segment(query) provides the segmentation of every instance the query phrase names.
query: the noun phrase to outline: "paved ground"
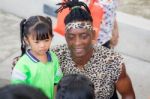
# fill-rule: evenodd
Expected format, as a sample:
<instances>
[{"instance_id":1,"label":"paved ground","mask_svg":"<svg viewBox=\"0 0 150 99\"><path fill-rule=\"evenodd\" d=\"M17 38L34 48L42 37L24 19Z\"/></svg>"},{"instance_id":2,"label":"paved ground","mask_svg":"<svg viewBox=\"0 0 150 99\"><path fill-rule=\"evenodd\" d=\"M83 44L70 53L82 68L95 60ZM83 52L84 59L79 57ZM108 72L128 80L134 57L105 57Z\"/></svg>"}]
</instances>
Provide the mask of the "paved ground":
<instances>
[{"instance_id":1,"label":"paved ground","mask_svg":"<svg viewBox=\"0 0 150 99\"><path fill-rule=\"evenodd\" d=\"M145 18L150 19L150 0L117 0L119 1L119 5L118 10L122 12L129 13L129 14L141 16Z\"/></svg>"},{"instance_id":2,"label":"paved ground","mask_svg":"<svg viewBox=\"0 0 150 99\"><path fill-rule=\"evenodd\" d=\"M20 54L20 49L19 51L20 46L19 36L19 23L21 19L21 18L2 12L0 12L0 36L1 40L0 45L0 82L0 86L5 86L3 85L9 84L10 77L11 73L11 67L12 59L16 56ZM136 94L137 99L149 99L150 97L150 74L149 76L150 70L150 62L146 62L139 59L128 56L122 53L125 59L125 63L127 67L127 71L132 80L134 89ZM130 27L124 24L120 23L119 22L120 30L120 31L130 31L134 32L134 29L136 28L127 28ZM64 39L59 36L61 35L56 35L53 42L53 45L58 44L64 42ZM124 38L122 37L121 37L122 39ZM148 54L150 53L148 52L147 52ZM140 30L139 27L138 29ZM126 32L128 33L130 32ZM122 36L121 34L120 36ZM139 36L141 36L140 34ZM130 46L130 43L129 44Z\"/></svg>"}]
</instances>

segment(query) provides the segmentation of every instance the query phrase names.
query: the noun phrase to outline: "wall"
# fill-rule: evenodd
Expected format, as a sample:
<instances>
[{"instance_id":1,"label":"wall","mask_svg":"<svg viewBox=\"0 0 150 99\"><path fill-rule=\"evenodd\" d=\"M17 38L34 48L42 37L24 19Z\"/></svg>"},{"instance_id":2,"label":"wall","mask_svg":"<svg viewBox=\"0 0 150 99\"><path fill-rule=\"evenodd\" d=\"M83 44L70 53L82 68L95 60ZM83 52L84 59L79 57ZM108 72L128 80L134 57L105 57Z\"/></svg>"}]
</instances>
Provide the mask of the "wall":
<instances>
[{"instance_id":1,"label":"wall","mask_svg":"<svg viewBox=\"0 0 150 99\"><path fill-rule=\"evenodd\" d=\"M140 17L129 15L124 13L118 12L117 15L118 16L117 18L119 23L120 39L117 48L118 51L127 55L141 59L146 61L150 61L150 20L144 19ZM38 15L36 14L43 15L51 15L55 16L54 11L55 9L52 8L56 8L55 4L62 0L58 0L19 0L0 0L0 9L14 14L21 17L27 17L33 15ZM56 21L57 20L53 17L52 17L53 21L54 25ZM44 4L46 4L48 8L45 8L44 10ZM63 42L64 38L61 36L58 37L63 39L62 40ZM44 13L45 10L47 14ZM59 41L58 39L57 43ZM56 39L57 41L57 38Z\"/></svg>"}]
</instances>

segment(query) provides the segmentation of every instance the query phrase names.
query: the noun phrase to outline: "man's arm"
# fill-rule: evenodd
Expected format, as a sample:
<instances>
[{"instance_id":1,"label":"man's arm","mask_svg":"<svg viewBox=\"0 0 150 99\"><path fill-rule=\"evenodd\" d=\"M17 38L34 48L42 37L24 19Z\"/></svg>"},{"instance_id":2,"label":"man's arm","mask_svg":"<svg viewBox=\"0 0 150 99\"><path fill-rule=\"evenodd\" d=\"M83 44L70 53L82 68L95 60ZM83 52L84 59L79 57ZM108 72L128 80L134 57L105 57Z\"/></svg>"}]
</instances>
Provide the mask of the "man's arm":
<instances>
[{"instance_id":1,"label":"man's arm","mask_svg":"<svg viewBox=\"0 0 150 99\"><path fill-rule=\"evenodd\" d=\"M126 72L125 66L126 65L122 64L122 71L120 76L119 79L116 84L116 88L121 95L122 97L122 99L135 99L135 95L132 85L131 81L129 77Z\"/></svg>"}]
</instances>

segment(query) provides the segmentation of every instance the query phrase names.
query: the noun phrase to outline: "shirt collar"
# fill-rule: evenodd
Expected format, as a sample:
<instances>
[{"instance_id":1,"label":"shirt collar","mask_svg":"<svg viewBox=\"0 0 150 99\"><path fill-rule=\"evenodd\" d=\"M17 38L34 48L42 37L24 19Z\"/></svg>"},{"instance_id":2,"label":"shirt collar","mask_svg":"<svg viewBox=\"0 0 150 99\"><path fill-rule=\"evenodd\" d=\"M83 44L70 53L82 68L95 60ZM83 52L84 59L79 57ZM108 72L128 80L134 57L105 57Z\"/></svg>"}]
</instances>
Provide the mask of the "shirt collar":
<instances>
[{"instance_id":1,"label":"shirt collar","mask_svg":"<svg viewBox=\"0 0 150 99\"><path fill-rule=\"evenodd\" d=\"M29 48L26 52L26 54L32 61L36 63L41 61L35 57L30 51L30 50ZM48 51L46 52L47 56L48 62L51 62L52 58L51 60L51 56L49 52Z\"/></svg>"}]
</instances>

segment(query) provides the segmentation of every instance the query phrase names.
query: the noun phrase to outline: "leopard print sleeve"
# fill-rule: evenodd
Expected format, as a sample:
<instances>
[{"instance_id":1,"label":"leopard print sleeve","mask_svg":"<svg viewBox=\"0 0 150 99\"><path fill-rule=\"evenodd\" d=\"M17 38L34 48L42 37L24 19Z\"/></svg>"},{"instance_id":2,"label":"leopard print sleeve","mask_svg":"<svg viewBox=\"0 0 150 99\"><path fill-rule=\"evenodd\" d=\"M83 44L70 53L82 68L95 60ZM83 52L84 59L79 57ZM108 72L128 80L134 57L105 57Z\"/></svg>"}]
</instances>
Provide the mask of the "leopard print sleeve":
<instances>
[{"instance_id":1,"label":"leopard print sleeve","mask_svg":"<svg viewBox=\"0 0 150 99\"><path fill-rule=\"evenodd\" d=\"M123 58L119 53L115 52L113 51L115 50L110 50L109 62L110 64L108 68L109 68L108 71L109 69L111 73L111 77L114 82L117 82L119 78L122 71L122 64L124 63Z\"/></svg>"},{"instance_id":2,"label":"leopard print sleeve","mask_svg":"<svg viewBox=\"0 0 150 99\"><path fill-rule=\"evenodd\" d=\"M62 44L64 45L58 45L50 49L57 55L57 56L60 62L60 66L63 72L63 70L64 66L63 68L62 64L66 57L66 51L68 48L66 44Z\"/></svg>"},{"instance_id":3,"label":"leopard print sleeve","mask_svg":"<svg viewBox=\"0 0 150 99\"><path fill-rule=\"evenodd\" d=\"M55 51L55 53L59 59L63 57L63 54L66 48L66 44L62 44L64 45L59 45L55 46L52 48L51 49L54 53Z\"/></svg>"}]
</instances>

